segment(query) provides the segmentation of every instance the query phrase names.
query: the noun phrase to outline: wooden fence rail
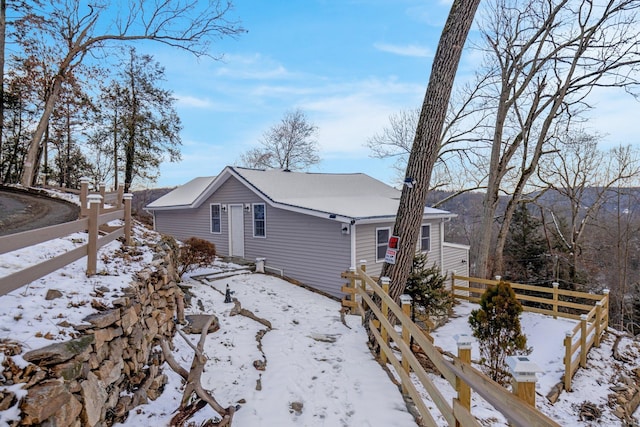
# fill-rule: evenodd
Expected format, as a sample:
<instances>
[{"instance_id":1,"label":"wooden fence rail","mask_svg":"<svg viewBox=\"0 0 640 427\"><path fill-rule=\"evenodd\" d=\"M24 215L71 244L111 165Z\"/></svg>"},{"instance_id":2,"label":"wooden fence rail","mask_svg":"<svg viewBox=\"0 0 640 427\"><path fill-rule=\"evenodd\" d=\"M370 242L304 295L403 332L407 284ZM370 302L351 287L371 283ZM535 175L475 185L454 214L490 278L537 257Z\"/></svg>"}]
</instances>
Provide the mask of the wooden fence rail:
<instances>
[{"instance_id":1,"label":"wooden fence rail","mask_svg":"<svg viewBox=\"0 0 640 427\"><path fill-rule=\"evenodd\" d=\"M402 296L403 307L399 306L376 281L366 274L366 267L364 263L351 272L343 273L343 277L350 279L349 293L357 298L353 299L356 310L364 317L364 305L368 306L373 315L368 325L381 349L381 360L388 360L394 368L401 381L402 389L414 402L424 425L433 426L438 425L412 381L411 374L416 378L428 393L440 413L450 426L481 426L470 410L470 391L475 392L505 416L513 426L559 426L555 422L529 405L459 358L445 358L416 324L411 321L409 314L410 297ZM449 403L421 365L411 349L410 344L412 337L414 344L419 346L440 373L459 394ZM390 322L383 308L391 312L401 324L402 333L398 332ZM380 304L375 303L373 295L380 299ZM401 354L397 357L397 349Z\"/></svg>"},{"instance_id":2,"label":"wooden fence rail","mask_svg":"<svg viewBox=\"0 0 640 427\"><path fill-rule=\"evenodd\" d=\"M609 295L608 290L604 290L602 295L560 289L557 283L553 284L552 288L514 283L509 282L518 299L522 304L524 311L532 312L580 321L571 331L567 331L564 341L565 353L564 362L565 366L564 387L567 391L571 391L571 383L573 376L579 367L586 367L587 355L592 346L599 347L602 336L608 327ZM497 284L499 280L493 280L451 275L452 290L453 297L474 302L480 302L480 295L486 291L486 287L471 286L473 284L491 286ZM529 303L535 303L549 308L533 306ZM525 294L523 291L534 293L538 295ZM456 280L460 281L466 285L458 285Z\"/></svg>"},{"instance_id":3,"label":"wooden fence rail","mask_svg":"<svg viewBox=\"0 0 640 427\"><path fill-rule=\"evenodd\" d=\"M88 239L87 243L67 252L37 264L28 267L4 277L0 278L0 295L4 295L87 255L87 265L86 274L90 276L96 274L97 256L98 249L119 237L124 236L126 245L131 245L131 208L132 194L123 194L124 208L117 210L110 209L106 213L100 209L103 205L102 196L98 195L90 195L86 197L89 207L87 208L88 216L75 221L0 237L0 255L69 235L76 232L88 231ZM116 228L104 236L99 236L98 227L116 219L124 219L124 225Z\"/></svg>"}]
</instances>

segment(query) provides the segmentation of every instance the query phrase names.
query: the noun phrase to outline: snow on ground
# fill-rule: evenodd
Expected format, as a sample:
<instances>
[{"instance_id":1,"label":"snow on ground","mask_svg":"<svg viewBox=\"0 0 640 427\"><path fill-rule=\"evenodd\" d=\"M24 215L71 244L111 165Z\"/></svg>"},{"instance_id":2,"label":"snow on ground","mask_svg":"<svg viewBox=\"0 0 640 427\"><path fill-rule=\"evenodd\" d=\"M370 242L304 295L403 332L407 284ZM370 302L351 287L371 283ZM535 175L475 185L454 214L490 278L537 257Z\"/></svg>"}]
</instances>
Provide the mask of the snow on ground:
<instances>
[{"instance_id":1,"label":"snow on ground","mask_svg":"<svg viewBox=\"0 0 640 427\"><path fill-rule=\"evenodd\" d=\"M620 378L621 374L633 377L631 370L640 365L640 343L628 338L622 338L619 349L631 363L618 362L612 358L612 347L615 337L612 333L606 334L599 348L592 348L588 355L588 369L578 369L572 381L572 392L563 391L555 404L550 404L546 397L552 387L561 381L564 373L564 359L565 349L563 343L566 332L572 330L577 321L527 312L523 312L520 320L523 333L527 336L527 345L533 349L528 358L540 366L542 372L537 375L536 392L536 405L542 412L562 425L571 426L612 425L621 425L621 420L613 415L613 410L608 405L608 397L611 393L610 387L621 383ZM472 334L468 321L471 311L480 306L467 302L463 302L455 306L455 315L448 322L433 333L434 344L456 355L457 348L454 336L458 334ZM480 397L472 395L472 413L478 418L483 419L493 425L507 425L503 417L495 413ZM602 412L602 417L597 421L580 420L580 406L585 402L595 403ZM434 380L442 384L441 390L448 390L447 396L453 399L455 395L448 383L438 378ZM472 348L472 362L480 359L478 343L474 341ZM635 423L640 420L636 411Z\"/></svg>"},{"instance_id":2,"label":"snow on ground","mask_svg":"<svg viewBox=\"0 0 640 427\"><path fill-rule=\"evenodd\" d=\"M341 322L338 302L276 278L259 274L240 274L225 278L218 276L211 280L184 278L193 295L190 312L216 314L222 329L208 336L205 351L209 358L203 378L204 386L212 392L223 406L241 405L233 420L235 426L415 426L396 385L367 349L365 332L358 316L346 316L346 325ZM72 326L93 311L91 304L109 304L130 282L133 274L153 259L151 245L159 236L136 225L134 231L135 249L122 250L118 241L101 248L98 258L98 275L86 278L86 257L0 298L0 340L12 339L22 343L24 352L66 339L76 334ZM631 376L640 359L639 342L624 338L617 349L628 359L626 363L612 359L613 335L608 333L600 348L591 350L588 360L589 369L579 369L573 380L573 392L563 392L556 405L550 405L544 395L563 375L563 334L574 326L572 321L524 312L521 323L533 351L530 357L543 368L537 386L537 407L562 425L621 425L607 404L611 386L620 383L620 373ZM164 365L169 381L161 398L133 411L123 426L167 425L180 401L182 389L181 378ZM0 277L84 243L87 235L77 234L0 256ZM455 306L456 317L434 332L435 344L455 354L457 350L453 335L470 332L466 318L475 305L464 303ZM265 332L260 347L256 337L267 327L246 317L228 315L233 304L224 304L224 291L227 283L245 309L270 322L273 328ZM506 425L504 418L475 395L471 412L485 425ZM187 368L191 365L193 351L179 335L174 340L176 360ZM599 421L579 421L579 405L590 401L604 411ZM432 379L448 400L452 399L455 393L441 377L432 374ZM195 272L210 275L238 267L218 262L211 270ZM201 422L217 415L206 407L192 421ZM0 413L0 425L15 416L15 407ZM50 288L60 290L63 297L47 301L44 296ZM267 362L264 372L254 368L255 361ZM471 358L479 359L478 347L474 345ZM433 407L426 393L422 391L428 406ZM25 363L20 356L15 356L16 363ZM441 417L436 416L440 424L447 425Z\"/></svg>"},{"instance_id":3,"label":"snow on ground","mask_svg":"<svg viewBox=\"0 0 640 427\"><path fill-rule=\"evenodd\" d=\"M566 331L570 331L576 325L576 321L559 317L555 320L553 317L535 313L523 312L521 316L521 326L523 334L527 337L527 346L534 350L528 356L531 361L539 365L543 372L538 375L538 381L536 385L536 391L544 396L560 381L564 373L564 347L563 342ZM453 354L457 354L455 335L460 334L472 334L468 321L471 311L480 306L469 302L462 302L455 307L455 316L446 324L439 328L432 334L436 345ZM472 347L472 360L480 360L480 354L478 342L474 340Z\"/></svg>"},{"instance_id":4,"label":"snow on ground","mask_svg":"<svg viewBox=\"0 0 640 427\"><path fill-rule=\"evenodd\" d=\"M365 333L359 317L347 316L347 326L341 322L338 302L293 285L278 278L256 274L243 274L202 284L192 279L187 282L192 288L193 298L191 306L204 308L204 313L217 314L222 329L208 337L205 351L209 358L202 384L212 392L224 407L243 401L232 422L236 426L415 426L415 421L408 411L400 392L368 350ZM161 399L143 407L139 414L132 414L123 425L134 426L143 424L166 425L179 402L182 393L180 379L173 374ZM246 317L228 315L233 304L224 304L224 293L227 283L243 307L271 323L272 329L263 334L261 354L255 337L265 326ZM179 336L174 340L176 356L185 367L190 365L194 353ZM201 411L193 421L199 422L216 416L209 408ZM259 371L253 366L255 361L266 361L265 371Z\"/></svg>"},{"instance_id":5,"label":"snow on ground","mask_svg":"<svg viewBox=\"0 0 640 427\"><path fill-rule=\"evenodd\" d=\"M127 287L132 280L132 275L152 260L154 254L149 246L142 241L152 241L159 236L154 233L148 233L142 226L136 226L132 232L139 245L132 248L121 248L121 243L117 241L111 242L99 250L97 260L97 275L90 277L86 276L87 257L84 257L40 279L0 297L0 339L12 339L22 343L24 352L49 345L54 341L66 341L76 334L73 324L81 324L84 318L95 311L92 307L92 303L110 305L112 300L121 294L121 290ZM4 277L27 267L47 260L86 243L87 233L75 233L68 236L12 252L0 255L0 276ZM60 291L62 297L48 300L44 299L50 289ZM118 225L118 221L112 221L110 225Z\"/></svg>"}]
</instances>

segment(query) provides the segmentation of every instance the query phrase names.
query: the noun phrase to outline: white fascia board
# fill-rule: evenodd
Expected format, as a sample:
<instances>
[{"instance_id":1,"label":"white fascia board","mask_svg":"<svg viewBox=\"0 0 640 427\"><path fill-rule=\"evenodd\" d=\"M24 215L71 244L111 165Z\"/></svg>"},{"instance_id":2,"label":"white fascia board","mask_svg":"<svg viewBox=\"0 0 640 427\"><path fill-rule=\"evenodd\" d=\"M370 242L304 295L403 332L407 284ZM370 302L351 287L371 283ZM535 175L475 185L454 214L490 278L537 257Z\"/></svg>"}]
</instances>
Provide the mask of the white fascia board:
<instances>
[{"instance_id":1,"label":"white fascia board","mask_svg":"<svg viewBox=\"0 0 640 427\"><path fill-rule=\"evenodd\" d=\"M355 218L357 224L369 224L385 222L395 221L396 215L392 216L377 217L363 218ZM457 214L448 213L446 214L437 214L433 215L431 214L427 214L423 215L423 221L428 220L447 219L457 217Z\"/></svg>"}]
</instances>

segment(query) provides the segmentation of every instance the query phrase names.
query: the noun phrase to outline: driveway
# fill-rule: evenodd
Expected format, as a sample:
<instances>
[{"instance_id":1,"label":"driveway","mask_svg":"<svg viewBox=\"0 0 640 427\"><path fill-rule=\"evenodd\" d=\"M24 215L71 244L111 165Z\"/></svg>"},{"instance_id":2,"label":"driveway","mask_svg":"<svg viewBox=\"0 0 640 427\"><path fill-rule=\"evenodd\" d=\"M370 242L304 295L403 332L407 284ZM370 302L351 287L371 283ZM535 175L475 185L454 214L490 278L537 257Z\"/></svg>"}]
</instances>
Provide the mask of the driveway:
<instances>
[{"instance_id":1,"label":"driveway","mask_svg":"<svg viewBox=\"0 0 640 427\"><path fill-rule=\"evenodd\" d=\"M10 187L0 187L0 236L6 235L76 220L79 215L79 207L66 201L49 197L35 190L23 190Z\"/></svg>"}]
</instances>

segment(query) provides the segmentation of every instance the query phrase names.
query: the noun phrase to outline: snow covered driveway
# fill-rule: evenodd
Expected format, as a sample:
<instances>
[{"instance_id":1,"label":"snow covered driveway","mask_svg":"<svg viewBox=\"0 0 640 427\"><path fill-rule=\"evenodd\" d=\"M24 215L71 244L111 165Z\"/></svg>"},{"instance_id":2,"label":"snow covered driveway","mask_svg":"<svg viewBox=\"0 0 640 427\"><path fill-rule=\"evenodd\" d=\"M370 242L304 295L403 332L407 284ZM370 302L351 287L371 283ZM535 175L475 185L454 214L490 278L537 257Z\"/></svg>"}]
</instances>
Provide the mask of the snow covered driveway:
<instances>
[{"instance_id":1,"label":"snow covered driveway","mask_svg":"<svg viewBox=\"0 0 640 427\"><path fill-rule=\"evenodd\" d=\"M192 313L216 314L220 321L220 330L208 336L205 348L209 359L202 381L224 407L238 403L242 408L234 415L233 426L416 426L415 421L409 413L398 389L367 349L366 334L358 316L345 316L349 328L340 321L340 303L273 277L257 274L242 274L223 279L200 283L192 279L186 282L193 287ZM161 425L167 425L181 398L180 378L164 367L171 380L161 398L142 407L139 414L132 413L124 425ZM224 304L224 293L227 283L244 309L250 310L257 317L268 320L272 326L271 331L260 323L240 315L229 316L233 304ZM176 335L174 356L185 368L190 366L194 352ZM216 416L207 406L191 420L198 422ZM263 333L260 349L257 339ZM193 335L193 343L197 342L199 335ZM257 368L265 362L264 372Z\"/></svg>"}]
</instances>

